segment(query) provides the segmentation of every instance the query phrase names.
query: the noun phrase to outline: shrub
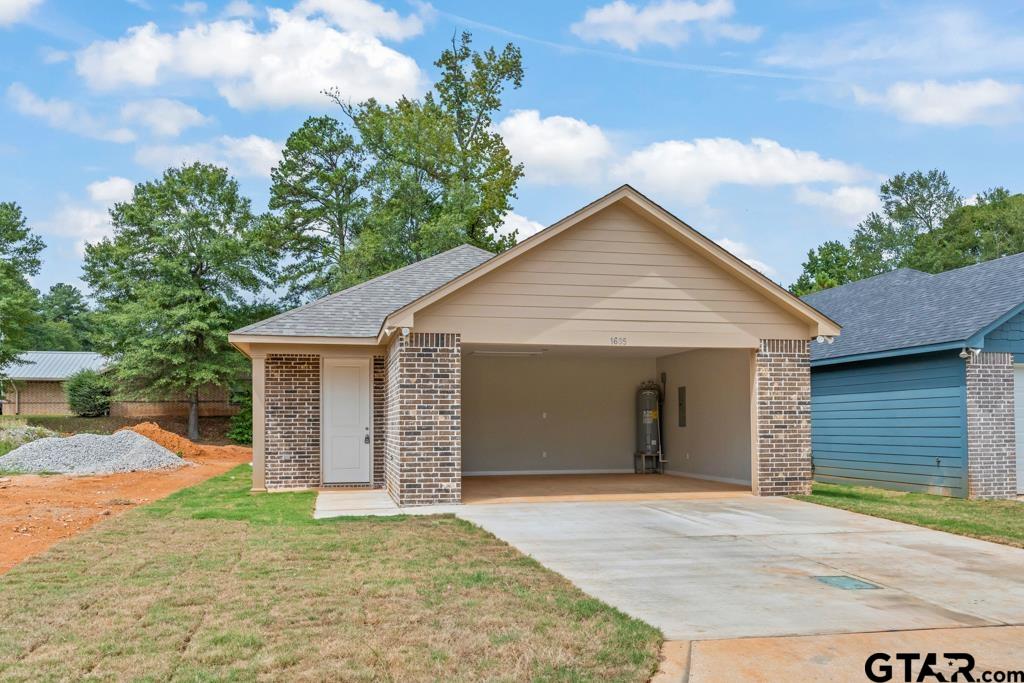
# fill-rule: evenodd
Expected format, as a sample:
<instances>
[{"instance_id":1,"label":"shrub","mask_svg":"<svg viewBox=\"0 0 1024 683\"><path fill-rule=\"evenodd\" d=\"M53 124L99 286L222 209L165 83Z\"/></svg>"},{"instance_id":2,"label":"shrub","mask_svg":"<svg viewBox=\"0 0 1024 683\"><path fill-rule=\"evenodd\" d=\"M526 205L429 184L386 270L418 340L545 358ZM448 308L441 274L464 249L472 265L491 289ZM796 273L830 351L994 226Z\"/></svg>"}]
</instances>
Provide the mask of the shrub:
<instances>
[{"instance_id":1,"label":"shrub","mask_svg":"<svg viewBox=\"0 0 1024 683\"><path fill-rule=\"evenodd\" d=\"M245 391L232 397L232 403L240 406L240 411L235 415L231 417L227 437L238 444L250 445L252 441L253 420L251 391Z\"/></svg>"},{"instance_id":2,"label":"shrub","mask_svg":"<svg viewBox=\"0 0 1024 683\"><path fill-rule=\"evenodd\" d=\"M82 370L67 380L65 384L65 392L69 406L73 413L82 417L96 417L104 415L109 411L111 399L111 387L109 381L102 375L92 370Z\"/></svg>"}]
</instances>

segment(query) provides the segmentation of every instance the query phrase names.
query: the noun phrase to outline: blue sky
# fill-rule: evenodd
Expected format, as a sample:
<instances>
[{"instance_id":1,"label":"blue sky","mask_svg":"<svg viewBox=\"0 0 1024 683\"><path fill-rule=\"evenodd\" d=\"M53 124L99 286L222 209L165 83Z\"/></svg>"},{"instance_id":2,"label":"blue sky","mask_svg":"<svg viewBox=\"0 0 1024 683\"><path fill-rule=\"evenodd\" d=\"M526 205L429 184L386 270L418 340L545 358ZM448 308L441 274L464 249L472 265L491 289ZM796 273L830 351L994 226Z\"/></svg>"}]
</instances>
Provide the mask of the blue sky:
<instances>
[{"instance_id":1,"label":"blue sky","mask_svg":"<svg viewBox=\"0 0 1024 683\"><path fill-rule=\"evenodd\" d=\"M258 210L266 207L268 176L284 138L309 115L333 111L320 90L336 85L355 99L421 95L436 75L432 62L457 30L471 30L478 48L513 41L522 48L526 73L523 89L509 93L496 125L527 172L508 222L524 234L554 221L626 181L786 285L796 278L806 251L826 239L846 239L860 219L876 205L880 181L900 171L941 167L967 196L998 184L1020 192L1024 146L1024 7L1013 3L950 3L704 0L519 2L320 0L164 2L153 0L0 0L0 201L17 200L48 244L43 271L33 282L42 289L60 281L78 283L83 245L110 232L105 209L130 194L132 183L155 177L167 166L197 159L229 165Z\"/></svg>"}]
</instances>

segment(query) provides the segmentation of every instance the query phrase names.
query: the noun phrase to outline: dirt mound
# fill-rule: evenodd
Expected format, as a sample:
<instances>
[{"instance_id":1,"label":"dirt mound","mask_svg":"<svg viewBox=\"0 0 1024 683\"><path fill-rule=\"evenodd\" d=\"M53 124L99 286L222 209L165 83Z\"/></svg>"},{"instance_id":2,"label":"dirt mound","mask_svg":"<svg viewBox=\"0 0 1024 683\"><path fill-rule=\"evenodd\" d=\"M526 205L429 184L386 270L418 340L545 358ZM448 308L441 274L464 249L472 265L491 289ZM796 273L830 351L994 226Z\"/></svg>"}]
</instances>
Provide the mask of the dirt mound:
<instances>
[{"instance_id":1,"label":"dirt mound","mask_svg":"<svg viewBox=\"0 0 1024 683\"><path fill-rule=\"evenodd\" d=\"M127 428L153 441L174 453L188 459L196 459L206 455L203 447L181 436L163 429L153 422L143 422Z\"/></svg>"},{"instance_id":2,"label":"dirt mound","mask_svg":"<svg viewBox=\"0 0 1024 683\"><path fill-rule=\"evenodd\" d=\"M220 446L197 444L178 434L163 429L154 422L145 422L126 428L148 438L171 451L189 460L205 459L230 460L236 461L247 456L251 457L251 449L241 446Z\"/></svg>"}]
</instances>

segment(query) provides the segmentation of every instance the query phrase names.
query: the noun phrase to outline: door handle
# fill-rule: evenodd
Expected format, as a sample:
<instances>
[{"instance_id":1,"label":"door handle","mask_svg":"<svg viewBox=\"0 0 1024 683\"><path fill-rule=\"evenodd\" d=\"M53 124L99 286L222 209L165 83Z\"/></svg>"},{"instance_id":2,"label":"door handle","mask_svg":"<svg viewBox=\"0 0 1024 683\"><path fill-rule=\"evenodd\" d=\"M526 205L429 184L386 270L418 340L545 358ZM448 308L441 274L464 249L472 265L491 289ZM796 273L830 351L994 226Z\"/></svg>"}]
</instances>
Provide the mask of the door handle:
<instances>
[{"instance_id":1,"label":"door handle","mask_svg":"<svg viewBox=\"0 0 1024 683\"><path fill-rule=\"evenodd\" d=\"M370 436L368 432L364 435L364 444L370 444Z\"/></svg>"}]
</instances>

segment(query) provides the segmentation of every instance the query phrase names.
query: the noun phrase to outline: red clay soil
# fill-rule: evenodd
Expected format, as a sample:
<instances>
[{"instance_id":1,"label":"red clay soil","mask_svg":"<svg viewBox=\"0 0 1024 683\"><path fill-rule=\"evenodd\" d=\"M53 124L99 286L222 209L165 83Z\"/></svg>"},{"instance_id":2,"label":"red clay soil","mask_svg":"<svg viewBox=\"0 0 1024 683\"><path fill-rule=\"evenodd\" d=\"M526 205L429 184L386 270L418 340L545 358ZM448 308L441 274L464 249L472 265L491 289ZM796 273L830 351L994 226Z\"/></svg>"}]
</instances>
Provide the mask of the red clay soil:
<instances>
[{"instance_id":1,"label":"red clay soil","mask_svg":"<svg viewBox=\"0 0 1024 683\"><path fill-rule=\"evenodd\" d=\"M212 446L194 443L180 436L161 429L153 423L142 423L131 428L178 454L195 464L174 470L137 472L86 476L54 475L50 476L18 475L0 478L0 575L27 558L43 551L63 539L81 532L106 518L163 497L227 471L240 464L251 461L251 449L239 446Z\"/></svg>"}]
</instances>

